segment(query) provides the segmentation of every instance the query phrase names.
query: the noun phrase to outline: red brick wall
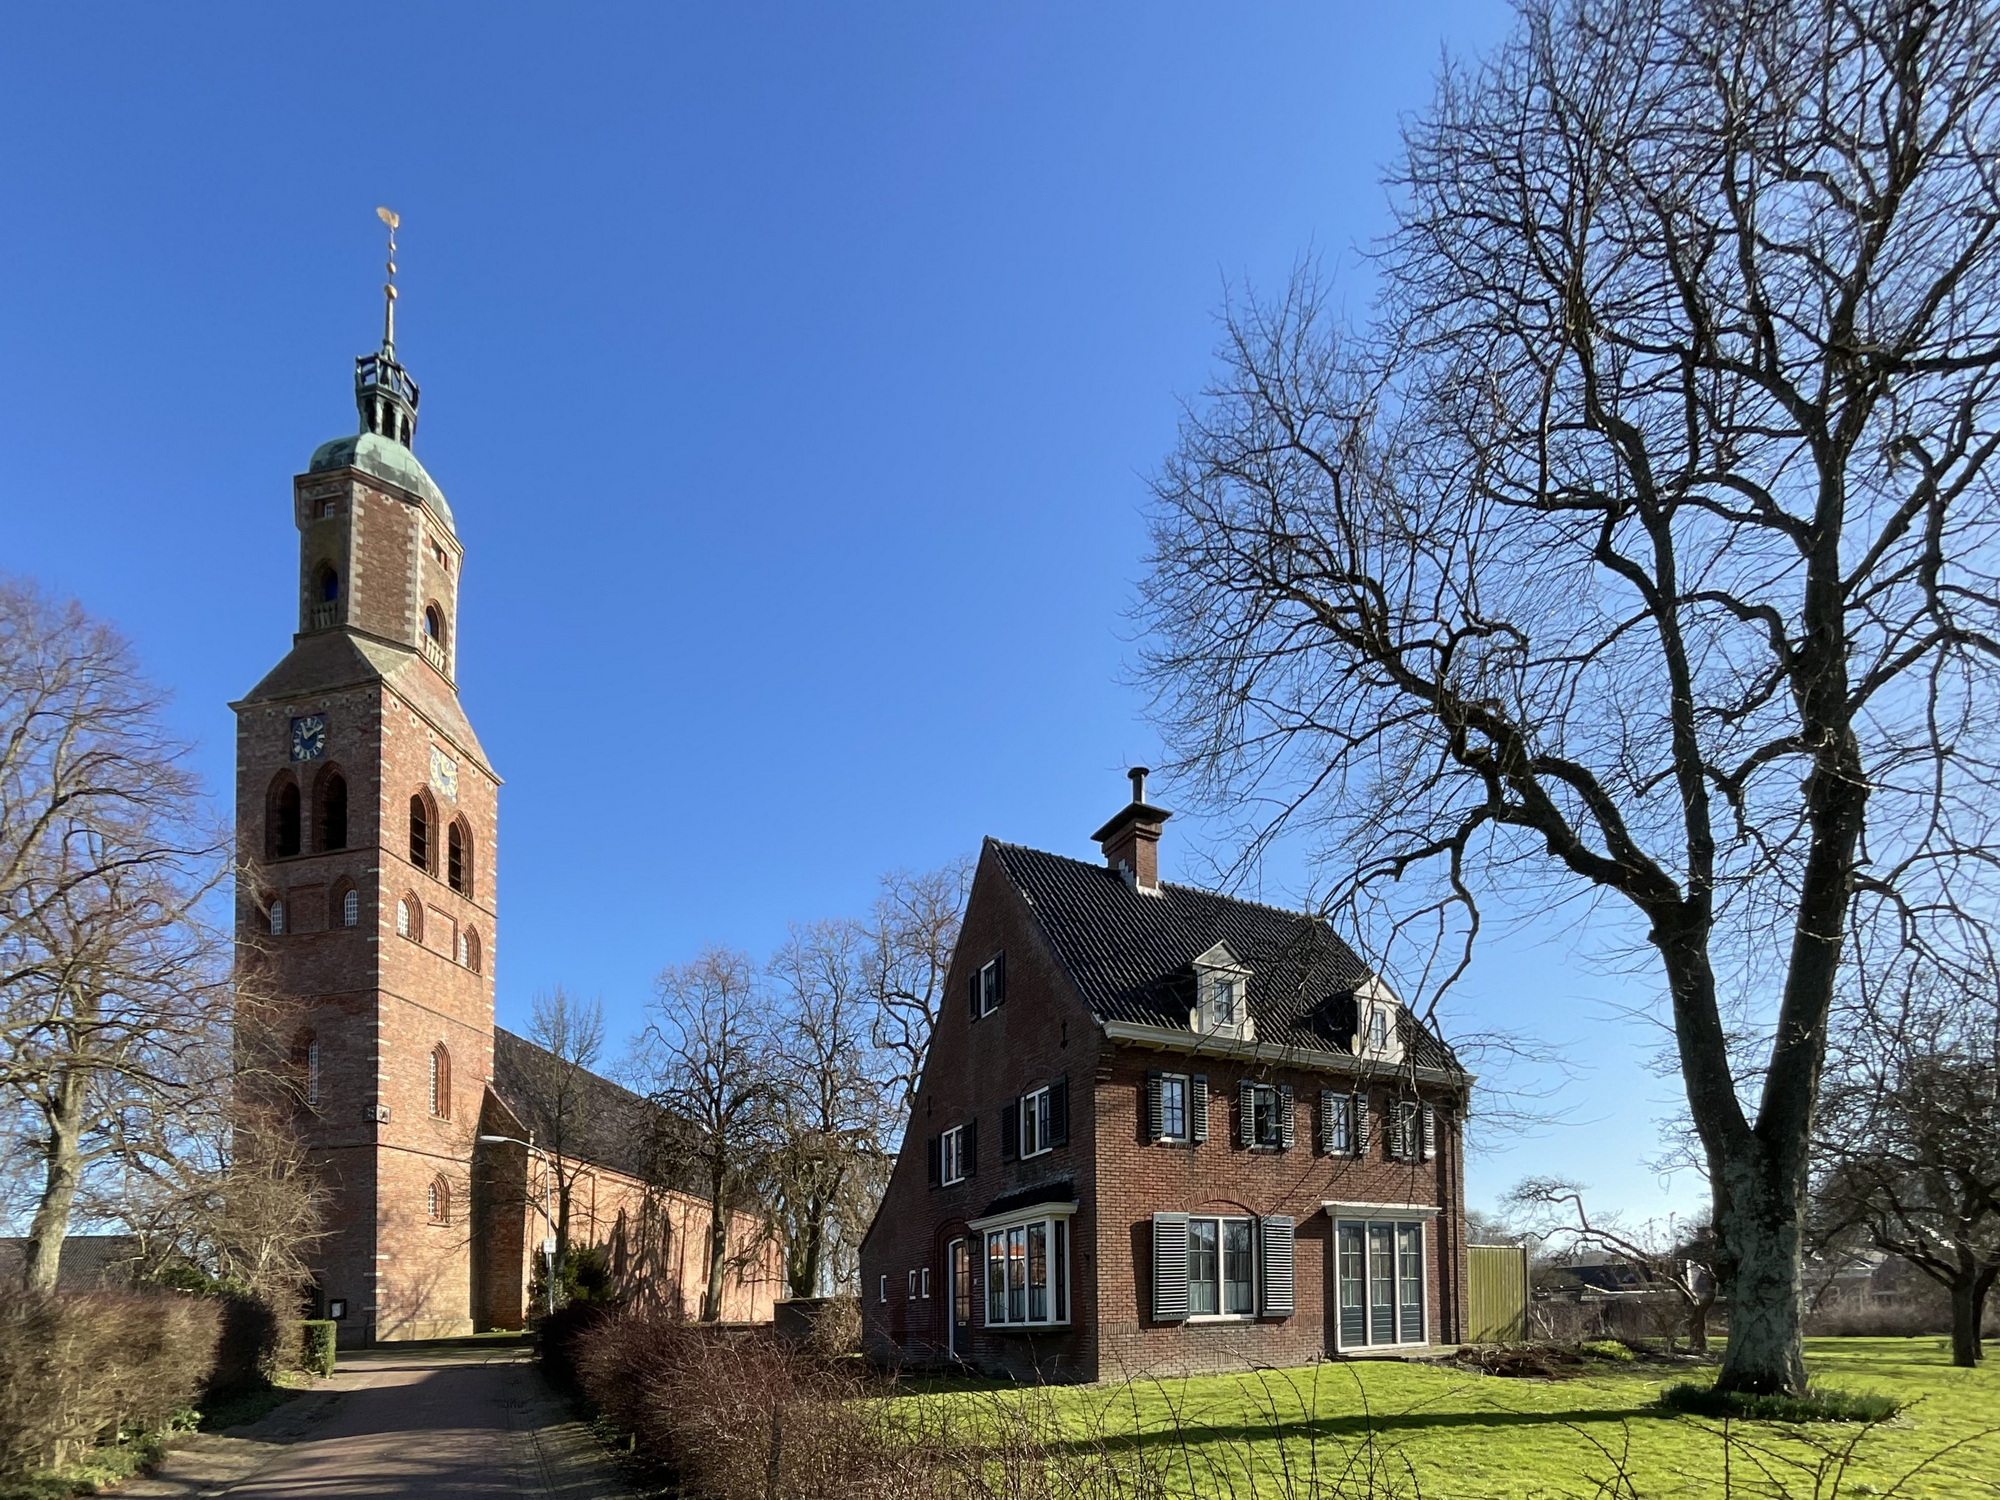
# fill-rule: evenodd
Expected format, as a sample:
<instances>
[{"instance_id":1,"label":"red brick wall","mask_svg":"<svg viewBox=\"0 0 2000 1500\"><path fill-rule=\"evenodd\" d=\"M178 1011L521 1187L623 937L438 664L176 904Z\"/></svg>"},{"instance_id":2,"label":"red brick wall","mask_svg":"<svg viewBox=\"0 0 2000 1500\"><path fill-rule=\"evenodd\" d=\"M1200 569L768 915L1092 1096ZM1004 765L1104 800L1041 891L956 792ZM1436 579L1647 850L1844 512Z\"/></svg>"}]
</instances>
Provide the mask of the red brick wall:
<instances>
[{"instance_id":1,"label":"red brick wall","mask_svg":"<svg viewBox=\"0 0 2000 1500\"><path fill-rule=\"evenodd\" d=\"M1328 1157L1318 1152L1317 1107L1321 1088L1355 1088L1349 1076L1134 1049L1106 1043L1040 938L1032 916L989 854L981 859L912 1124L861 1258L865 1341L879 1360L926 1362L943 1356L947 1329L946 1247L998 1196L1059 1175L1073 1180L1081 1205L1072 1221L1072 1328L1031 1336L983 1329L977 1309L968 1356L980 1367L1080 1379L1309 1362L1335 1352L1325 1313L1332 1300L1328 1200L1436 1206L1443 1211L1426 1230L1430 1326L1438 1343L1462 1337L1465 1273L1461 1142L1456 1118L1440 1110L1435 1158L1423 1164L1387 1160L1381 1123L1384 1093L1373 1091L1370 1150L1365 1157ZM1151 1319L1151 1216L1156 1212L1205 1211L1255 1215L1290 1214L1298 1221L1295 1256L1296 1312L1289 1318L1213 1324L1156 1324ZM1033 1162L1001 1164L997 1136L1000 1103L1062 1072L1070 1078L1070 1145ZM1193 1147L1145 1140L1145 1074L1154 1068L1208 1075L1210 1139ZM1243 1077L1294 1087L1295 1146L1286 1152L1236 1146L1237 1083ZM979 1120L978 1173L971 1182L952 1188L928 1188L928 1138L976 1112ZM998 1014L973 1022L965 998L972 971L1002 947L1007 952L1008 998ZM908 1297L907 1272L932 1266L933 1297ZM889 1278L887 1302L878 1297L883 1275Z\"/></svg>"}]
</instances>

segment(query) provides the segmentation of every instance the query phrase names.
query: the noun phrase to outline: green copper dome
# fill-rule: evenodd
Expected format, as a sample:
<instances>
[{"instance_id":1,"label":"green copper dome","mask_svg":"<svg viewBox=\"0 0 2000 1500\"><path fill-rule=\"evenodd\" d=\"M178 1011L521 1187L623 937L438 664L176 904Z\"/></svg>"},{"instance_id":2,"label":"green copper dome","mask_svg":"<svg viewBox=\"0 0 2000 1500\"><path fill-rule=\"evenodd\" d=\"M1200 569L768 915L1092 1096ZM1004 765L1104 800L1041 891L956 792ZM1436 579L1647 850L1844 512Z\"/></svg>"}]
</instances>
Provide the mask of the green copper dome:
<instances>
[{"instance_id":1,"label":"green copper dome","mask_svg":"<svg viewBox=\"0 0 2000 1500\"><path fill-rule=\"evenodd\" d=\"M378 433L365 431L328 441L313 452L308 472L321 472L353 467L420 497L455 535L455 522L441 491L408 447Z\"/></svg>"}]
</instances>

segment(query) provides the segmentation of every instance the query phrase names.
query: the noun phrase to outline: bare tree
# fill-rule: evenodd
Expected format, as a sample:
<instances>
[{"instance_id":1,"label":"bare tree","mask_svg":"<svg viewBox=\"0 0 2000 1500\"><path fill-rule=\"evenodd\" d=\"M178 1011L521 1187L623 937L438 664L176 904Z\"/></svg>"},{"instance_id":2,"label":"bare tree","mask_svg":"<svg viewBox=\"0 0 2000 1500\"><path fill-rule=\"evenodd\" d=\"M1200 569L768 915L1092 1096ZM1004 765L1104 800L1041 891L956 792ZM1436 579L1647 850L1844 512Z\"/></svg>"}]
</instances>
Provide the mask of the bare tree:
<instances>
[{"instance_id":1,"label":"bare tree","mask_svg":"<svg viewBox=\"0 0 2000 1500\"><path fill-rule=\"evenodd\" d=\"M871 1029L874 1045L894 1058L901 1105L906 1114L913 1106L927 1051L944 997L943 991L973 873L973 861L964 857L922 874L899 870L883 876L868 926L870 946L866 975L878 1010Z\"/></svg>"},{"instance_id":2,"label":"bare tree","mask_svg":"<svg viewBox=\"0 0 2000 1500\"><path fill-rule=\"evenodd\" d=\"M202 820L200 795L181 746L164 728L160 695L140 677L122 640L74 603L56 604L24 583L0 582L0 1100L9 1133L30 1143L38 1175L24 1273L30 1288L53 1288L70 1219L92 1172L173 1149L177 1119L213 1105L213 1060L227 1054L231 1001L229 941L204 915L204 904L228 871L225 840Z\"/></svg>"},{"instance_id":3,"label":"bare tree","mask_svg":"<svg viewBox=\"0 0 2000 1500\"><path fill-rule=\"evenodd\" d=\"M1718 1291L1713 1271L1714 1240L1706 1224L1649 1223L1632 1230L1614 1218L1593 1217L1586 1206L1583 1185L1551 1177L1533 1177L1523 1180L1507 1195L1507 1204L1528 1233L1545 1243L1558 1239L1569 1248L1607 1251L1639 1270L1650 1284L1671 1292L1679 1301L1690 1349L1706 1352L1708 1319Z\"/></svg>"},{"instance_id":4,"label":"bare tree","mask_svg":"<svg viewBox=\"0 0 2000 1500\"><path fill-rule=\"evenodd\" d=\"M590 1147L603 1123L597 1118L596 1101L603 1096L592 1084L592 1075L604 1047L604 1024L600 999L580 1000L560 988L534 995L528 1037L547 1055L533 1060L522 1079L524 1124L546 1157L556 1198L555 1227L558 1265L567 1264L574 1189L586 1168Z\"/></svg>"},{"instance_id":5,"label":"bare tree","mask_svg":"<svg viewBox=\"0 0 2000 1500\"><path fill-rule=\"evenodd\" d=\"M711 1323L720 1319L726 1274L744 1265L763 1248L742 1238L732 1247L730 1227L738 1213L763 1214L758 1190L767 1178L774 1147L779 1086L773 1051L770 1009L755 964L741 952L710 946L688 964L667 966L658 978L652 1016L639 1042L638 1067L650 1097L662 1110L658 1177L672 1186L691 1170L703 1181L709 1212L706 1275L700 1318Z\"/></svg>"},{"instance_id":6,"label":"bare tree","mask_svg":"<svg viewBox=\"0 0 2000 1500\"><path fill-rule=\"evenodd\" d=\"M1979 0L1866 0L1842 7L1777 0L1527 0L1515 35L1480 67L1447 71L1432 109L1408 129L1398 224L1379 261L1385 291L1374 334L1353 344L1334 336L1310 272L1279 302L1230 312L1223 378L1158 477L1146 666L1185 783L1200 801L1240 813L1250 852L1292 827L1317 840L1332 899L1412 991L1450 982L1470 952L1483 897L1545 922L1574 900L1658 973L1708 1174L1732 1322L1722 1389L1801 1390L1800 1294L1811 1131L1831 1004L1853 902L1910 914L1966 901L1969 872L1993 862L1999 570L1991 457L2000 437L2000 203L1993 158L1997 14Z\"/></svg>"},{"instance_id":7,"label":"bare tree","mask_svg":"<svg viewBox=\"0 0 2000 1500\"><path fill-rule=\"evenodd\" d=\"M1832 1249L1856 1240L1908 1261L1951 1295L1953 1364L1972 1368L1983 1358L1981 1331L1986 1300L2000 1272L2000 966L1952 970L1928 962L1889 961L1887 974L1872 975L1859 965L1850 1002L1842 1010L1818 1133L1819 1178L1817 1205L1822 1235Z\"/></svg>"},{"instance_id":8,"label":"bare tree","mask_svg":"<svg viewBox=\"0 0 2000 1500\"><path fill-rule=\"evenodd\" d=\"M786 1275L792 1297L820 1296L832 1284L852 1283L860 1241L878 1202L893 1158L885 1136L898 1111L900 1080L886 1076L882 1057L872 1046L870 1024L877 1019L869 958L880 951L861 923L827 920L794 929L769 968L781 1000L775 1050L780 1085L777 1112L778 1141L770 1174L786 1255Z\"/></svg>"}]
</instances>

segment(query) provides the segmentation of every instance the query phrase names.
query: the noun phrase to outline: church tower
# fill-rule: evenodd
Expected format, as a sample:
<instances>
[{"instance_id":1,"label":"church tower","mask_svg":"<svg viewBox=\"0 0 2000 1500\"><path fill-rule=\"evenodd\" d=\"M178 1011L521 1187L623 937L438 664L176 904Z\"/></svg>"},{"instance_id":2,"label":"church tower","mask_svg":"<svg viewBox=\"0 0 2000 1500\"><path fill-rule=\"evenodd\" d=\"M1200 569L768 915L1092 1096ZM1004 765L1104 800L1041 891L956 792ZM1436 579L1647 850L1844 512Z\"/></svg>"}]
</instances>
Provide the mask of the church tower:
<instances>
[{"instance_id":1,"label":"church tower","mask_svg":"<svg viewBox=\"0 0 2000 1500\"><path fill-rule=\"evenodd\" d=\"M238 929L247 949L264 952L273 985L300 1008L288 1045L299 1082L304 1137L332 1193L327 1235L314 1252L318 1298L347 1343L449 1336L473 1331L471 1160L482 1096L493 1071L497 779L460 706L456 688L458 602L463 556L450 507L413 452L420 390L395 355L393 281L381 349L355 361L359 431L320 445L292 486L298 540L298 624L288 654L237 704Z\"/></svg>"}]
</instances>

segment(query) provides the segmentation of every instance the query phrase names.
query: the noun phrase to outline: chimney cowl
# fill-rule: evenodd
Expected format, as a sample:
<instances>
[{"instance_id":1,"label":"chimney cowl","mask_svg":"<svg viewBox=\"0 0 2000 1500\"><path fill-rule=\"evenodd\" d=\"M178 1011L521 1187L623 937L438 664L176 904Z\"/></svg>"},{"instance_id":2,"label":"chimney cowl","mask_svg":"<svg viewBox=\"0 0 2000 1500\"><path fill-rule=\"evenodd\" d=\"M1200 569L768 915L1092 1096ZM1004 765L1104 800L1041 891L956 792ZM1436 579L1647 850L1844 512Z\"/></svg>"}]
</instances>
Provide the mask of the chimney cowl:
<instances>
[{"instance_id":1,"label":"chimney cowl","mask_svg":"<svg viewBox=\"0 0 2000 1500\"><path fill-rule=\"evenodd\" d=\"M1145 801L1145 788L1149 767L1133 767L1127 773L1132 785L1132 800L1091 836L1101 847L1108 868L1121 874L1128 883L1141 892L1157 894L1159 887L1157 846L1170 811Z\"/></svg>"}]
</instances>

